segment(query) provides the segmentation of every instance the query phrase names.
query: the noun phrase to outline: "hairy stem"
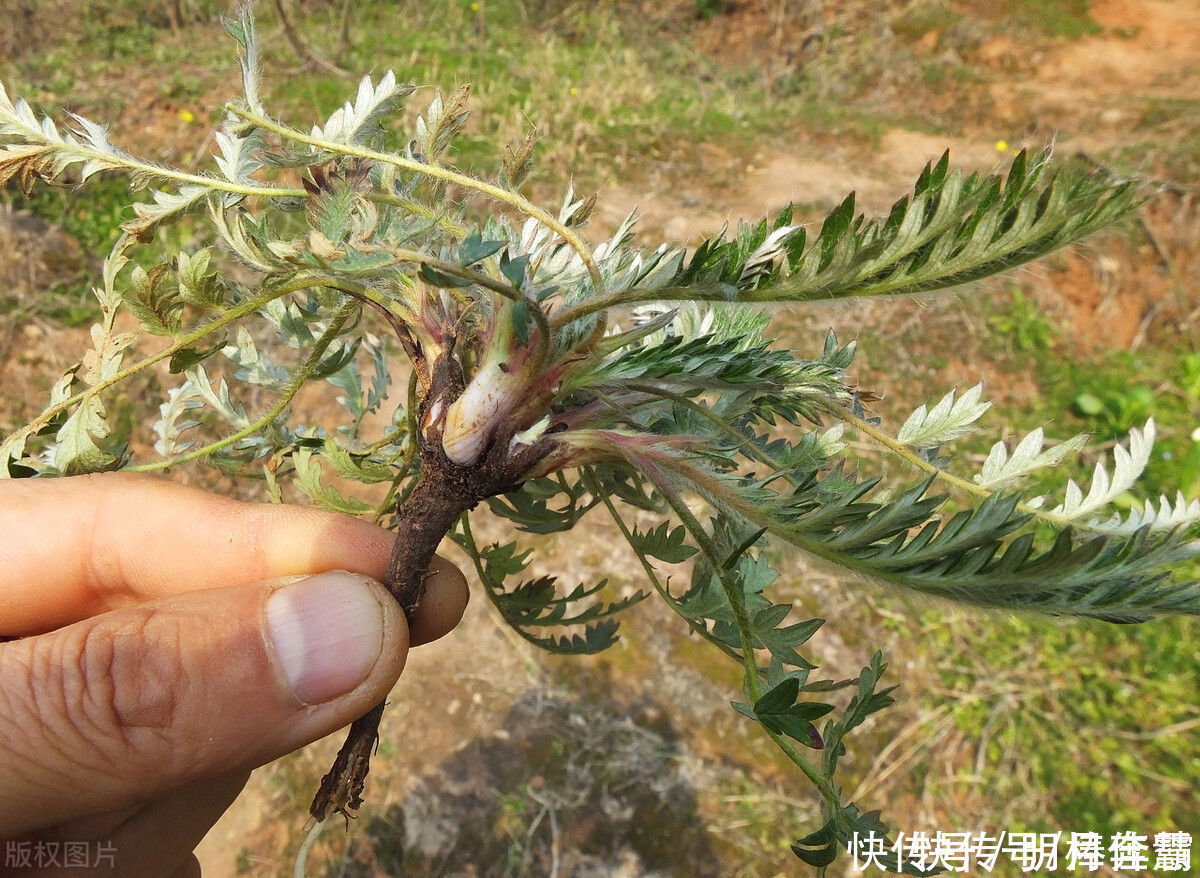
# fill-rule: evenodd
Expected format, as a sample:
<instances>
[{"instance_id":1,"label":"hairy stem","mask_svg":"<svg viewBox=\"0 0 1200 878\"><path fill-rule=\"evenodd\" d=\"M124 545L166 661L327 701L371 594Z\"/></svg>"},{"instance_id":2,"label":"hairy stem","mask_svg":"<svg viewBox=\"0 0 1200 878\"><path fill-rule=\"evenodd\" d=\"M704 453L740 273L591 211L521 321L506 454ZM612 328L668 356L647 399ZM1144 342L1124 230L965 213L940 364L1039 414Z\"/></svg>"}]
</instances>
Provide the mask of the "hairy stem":
<instances>
[{"instance_id":1,"label":"hairy stem","mask_svg":"<svg viewBox=\"0 0 1200 878\"><path fill-rule=\"evenodd\" d=\"M603 289L603 279L591 251L582 238L549 213L517 193L441 166L422 162L349 144L327 141L290 128L235 104L228 104L226 109L258 127L276 134L288 140L303 143L327 151L371 160L465 187L510 205L524 214L535 219L560 236L579 256L591 277L596 290Z\"/></svg>"},{"instance_id":2,"label":"hairy stem","mask_svg":"<svg viewBox=\"0 0 1200 878\"><path fill-rule=\"evenodd\" d=\"M986 499L997 493L954 475L925 460L905 445L844 408L831 409L834 416L844 421L911 465L933 475L940 481L974 496ZM1019 502L1016 509L1046 522L1058 528L1087 526L1084 523Z\"/></svg>"},{"instance_id":3,"label":"hairy stem","mask_svg":"<svg viewBox=\"0 0 1200 878\"><path fill-rule=\"evenodd\" d=\"M663 600L688 626L691 631L738 663L743 662L743 657L734 649L711 634L703 623L686 615L681 609L681 602L675 598L661 581L645 554L637 549L632 533L620 515L616 507L590 468L583 468L584 479L590 490L599 497L624 537L634 551L649 581Z\"/></svg>"},{"instance_id":4,"label":"hairy stem","mask_svg":"<svg viewBox=\"0 0 1200 878\"><path fill-rule=\"evenodd\" d=\"M742 653L747 693L753 703L763 697L760 674L754 655L753 633L741 586L727 569L715 543L681 497L670 485L656 465L647 459L630 455L631 462L647 475L672 508L712 566L727 596L742 643ZM764 730L787 756L820 791L831 813L840 813L840 797L830 778L822 772L781 735L760 723Z\"/></svg>"},{"instance_id":5,"label":"hairy stem","mask_svg":"<svg viewBox=\"0 0 1200 878\"><path fill-rule=\"evenodd\" d=\"M316 368L330 345L338 335L353 312L358 306L358 302L350 302L338 311L323 334L315 343L300 368L296 371L276 402L261 417L239 430L214 442L180 455L155 462L128 467L129 472L151 472L165 469L205 457L233 445L245 437L255 435L285 411Z\"/></svg>"},{"instance_id":6,"label":"hairy stem","mask_svg":"<svg viewBox=\"0 0 1200 878\"><path fill-rule=\"evenodd\" d=\"M679 518L713 568L726 594L742 644L741 657L744 666L748 695L756 702L762 695L760 675L754 654L753 632L741 587L727 569L715 543L698 519L694 516L682 498L668 482L658 466L645 457L630 455L630 460L650 479Z\"/></svg>"}]
</instances>

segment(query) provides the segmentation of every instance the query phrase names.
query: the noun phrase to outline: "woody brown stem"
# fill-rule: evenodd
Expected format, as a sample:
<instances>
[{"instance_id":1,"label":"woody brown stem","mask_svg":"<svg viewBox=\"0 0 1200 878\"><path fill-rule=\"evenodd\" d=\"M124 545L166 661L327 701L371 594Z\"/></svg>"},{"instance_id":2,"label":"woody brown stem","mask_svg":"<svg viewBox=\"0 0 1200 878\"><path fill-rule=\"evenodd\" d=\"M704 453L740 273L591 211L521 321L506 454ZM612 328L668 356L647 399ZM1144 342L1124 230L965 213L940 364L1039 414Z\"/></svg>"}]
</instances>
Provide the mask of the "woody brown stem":
<instances>
[{"instance_id":1,"label":"woody brown stem","mask_svg":"<svg viewBox=\"0 0 1200 878\"><path fill-rule=\"evenodd\" d=\"M435 472L423 472L417 485L397 513L397 535L384 584L400 604L409 623L414 621L422 597L428 568L442 539L454 525L458 518L473 503L454 480L448 483ZM362 803L362 791L379 734L378 730L386 702L382 701L351 725L347 738L329 772L324 776L310 809L311 815L319 821L324 820L330 812L340 812L350 817Z\"/></svg>"},{"instance_id":2,"label":"woody brown stem","mask_svg":"<svg viewBox=\"0 0 1200 878\"><path fill-rule=\"evenodd\" d=\"M462 374L453 358L445 355L435 363L429 391L421 403L419 443L422 463L417 485L397 510L396 537L384 584L403 609L406 619L412 624L423 596L427 571L442 539L454 526L460 516L479 501L510 489L515 481L506 466L509 436L503 434L479 463L465 467L452 463L442 451L442 413L463 390ZM323 778L309 813L321 822L332 812L351 817L362 803L362 791L379 734L378 729L386 702L380 702L351 726L345 742L329 772Z\"/></svg>"}]
</instances>

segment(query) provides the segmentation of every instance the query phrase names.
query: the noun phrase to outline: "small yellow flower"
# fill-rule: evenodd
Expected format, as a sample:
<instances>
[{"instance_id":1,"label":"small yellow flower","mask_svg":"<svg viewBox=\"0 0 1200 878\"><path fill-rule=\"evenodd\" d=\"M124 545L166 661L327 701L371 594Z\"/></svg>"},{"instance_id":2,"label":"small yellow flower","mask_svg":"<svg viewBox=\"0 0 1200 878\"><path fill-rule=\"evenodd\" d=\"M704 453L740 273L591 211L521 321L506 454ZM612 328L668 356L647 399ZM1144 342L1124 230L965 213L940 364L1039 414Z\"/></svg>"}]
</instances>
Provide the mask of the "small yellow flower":
<instances>
[{"instance_id":1,"label":"small yellow flower","mask_svg":"<svg viewBox=\"0 0 1200 878\"><path fill-rule=\"evenodd\" d=\"M1000 152L1005 152L1009 149L1009 145L1006 140L1001 139L995 143L995 149Z\"/></svg>"},{"instance_id":2,"label":"small yellow flower","mask_svg":"<svg viewBox=\"0 0 1200 878\"><path fill-rule=\"evenodd\" d=\"M470 11L474 12L478 12L480 9L480 5L477 1L470 4Z\"/></svg>"},{"instance_id":3,"label":"small yellow flower","mask_svg":"<svg viewBox=\"0 0 1200 878\"><path fill-rule=\"evenodd\" d=\"M178 113L179 119L186 123L191 123L195 121L195 116L190 110L182 109Z\"/></svg>"},{"instance_id":4,"label":"small yellow flower","mask_svg":"<svg viewBox=\"0 0 1200 878\"><path fill-rule=\"evenodd\" d=\"M573 86L569 88L569 94L573 96L578 95L578 88Z\"/></svg>"}]
</instances>

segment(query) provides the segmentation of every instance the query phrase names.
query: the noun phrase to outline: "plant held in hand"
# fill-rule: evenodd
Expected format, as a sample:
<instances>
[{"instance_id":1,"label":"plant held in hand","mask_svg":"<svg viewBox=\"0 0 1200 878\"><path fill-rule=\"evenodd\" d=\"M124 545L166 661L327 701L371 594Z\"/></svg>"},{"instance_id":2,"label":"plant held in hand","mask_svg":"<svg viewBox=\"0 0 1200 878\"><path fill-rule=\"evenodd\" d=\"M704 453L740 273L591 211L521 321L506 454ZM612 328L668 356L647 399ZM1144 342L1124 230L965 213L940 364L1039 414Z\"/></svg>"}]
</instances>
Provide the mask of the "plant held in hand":
<instances>
[{"instance_id":1,"label":"plant held in hand","mask_svg":"<svg viewBox=\"0 0 1200 878\"><path fill-rule=\"evenodd\" d=\"M1095 170L1021 153L1004 176L960 176L942 157L884 219L865 220L848 197L813 235L793 223L791 211L687 250L635 247L631 219L595 248L580 233L594 202L568 194L557 212L537 208L518 192L531 162L532 140L506 150L495 182L464 175L443 161L466 117L467 91L435 97L399 148L386 120L413 90L391 75L363 80L353 100L308 131L271 117L260 101L254 23L245 12L229 27L243 48L244 97L228 106L213 174L185 173L135 158L112 144L102 127L76 116L65 131L0 90L0 183L120 172L151 191L106 262L91 350L55 385L47 408L0 443L0 476L53 476L121 468L159 471L200 459L239 477L263 479L276 498L286 480L327 507L393 521L397 538L386 584L411 618L422 597L422 572L446 534L464 547L499 614L526 640L557 653L594 653L615 642L618 614L647 595L605 599L603 584L562 589L552 577L519 581L531 558L514 543L480 545L470 519L486 510L534 534L567 531L589 513L608 514L637 554L652 588L692 632L743 668L743 693L733 706L762 729L817 787L826 823L793 846L798 858L824 868L855 833L885 832L878 816L844 800L835 774L849 733L891 702L878 652L852 683L858 691L839 708L820 699L841 685L811 676L817 666L799 651L822 623L771 599L766 542L779 540L861 579L981 606L1137 623L1163 613L1200 613L1200 586L1173 580L1167 571L1199 550L1187 533L1200 518L1200 503L1162 500L1121 517L1109 505L1134 484L1149 458L1155 424L1131 430L1111 472L1100 464L1087 494L1072 482L1058 501L1025 495L1023 480L1078 450L1083 438L1048 445L1039 429L1010 449L998 442L975 477L953 475L941 456L987 409L978 387L916 410L896 433L884 430L846 376L856 347L831 337L810 359L773 344L760 306L934 291L985 277L1053 251L1126 215L1142 200L1139 188ZM317 820L359 808L383 704L355 723L311 807ZM173 379L153 424L154 458L140 459L105 401L126 379L165 362ZM922 473L913 485L887 494L843 464L846 428ZM332 433L290 418L298 392L314 381L338 387L346 417ZM376 435L364 426L390 387L389 339L409 360L406 402ZM165 244L159 228L198 220L217 246L195 250ZM116 327L122 308L163 341L128 363L136 338ZM383 501L372 505L331 487L328 476L388 486ZM686 588L668 588L655 564L686 562L693 572ZM633 510L657 520L646 528L627 523ZM499 209L477 222L479 199Z\"/></svg>"}]
</instances>

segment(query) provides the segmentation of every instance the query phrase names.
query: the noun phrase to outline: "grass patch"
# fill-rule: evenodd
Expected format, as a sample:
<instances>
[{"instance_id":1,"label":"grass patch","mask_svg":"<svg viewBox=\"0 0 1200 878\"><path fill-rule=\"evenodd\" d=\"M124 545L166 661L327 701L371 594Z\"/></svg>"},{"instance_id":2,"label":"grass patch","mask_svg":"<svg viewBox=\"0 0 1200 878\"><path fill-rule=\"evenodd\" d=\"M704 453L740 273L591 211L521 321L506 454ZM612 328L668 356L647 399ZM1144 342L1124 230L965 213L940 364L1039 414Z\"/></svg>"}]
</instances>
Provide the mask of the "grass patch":
<instances>
[{"instance_id":1,"label":"grass patch","mask_svg":"<svg viewBox=\"0 0 1200 878\"><path fill-rule=\"evenodd\" d=\"M1107 836L1131 826L1152 827L1154 832L1195 827L1200 819L1200 805L1188 794L1200 763L1200 742L1192 731L1196 720L1191 684L1200 672L1200 658L1192 647L1197 631L1195 620L1169 619L1142 626L1113 626L1090 623L1062 624L1039 618L1003 619L924 613L920 625L927 649L938 655L938 693L922 696L922 711L930 714L948 699L953 705L953 728L959 749L929 756L933 800L960 801L966 783L973 801L1018 804L1007 823L993 828L1015 831L1096 831ZM951 756L955 770L945 771L943 756Z\"/></svg>"},{"instance_id":2,"label":"grass patch","mask_svg":"<svg viewBox=\"0 0 1200 878\"><path fill-rule=\"evenodd\" d=\"M121 234L120 223L133 216L129 206L134 198L125 179L99 175L80 188L38 185L27 198L12 184L4 192L14 208L25 209L74 238L86 254L101 256L109 251Z\"/></svg>"},{"instance_id":3,"label":"grass patch","mask_svg":"<svg viewBox=\"0 0 1200 878\"><path fill-rule=\"evenodd\" d=\"M1089 431L1097 443L1126 438L1128 427L1143 424L1149 416L1155 419L1159 436L1141 488L1146 492L1172 492L1179 487L1188 497L1200 494L1200 443L1192 438L1200 405L1200 355L1181 342L1176 346L1151 348L1140 352L1110 351L1082 360L1044 361L1039 370L1039 380L1044 390L1047 409L1059 411L1063 431Z\"/></svg>"},{"instance_id":4,"label":"grass patch","mask_svg":"<svg viewBox=\"0 0 1200 878\"><path fill-rule=\"evenodd\" d=\"M1002 21L1010 29L1030 31L1046 37L1055 38L1075 39L1104 32L1103 27L1090 16L1091 0L989 0L989 2L971 4L972 14L993 21Z\"/></svg>"},{"instance_id":5,"label":"grass patch","mask_svg":"<svg viewBox=\"0 0 1200 878\"><path fill-rule=\"evenodd\" d=\"M899 37L910 42L915 42L931 32L940 32L953 26L962 20L962 15L956 11L944 0L933 0L933 2L913 5L889 21L891 28Z\"/></svg>"}]
</instances>

